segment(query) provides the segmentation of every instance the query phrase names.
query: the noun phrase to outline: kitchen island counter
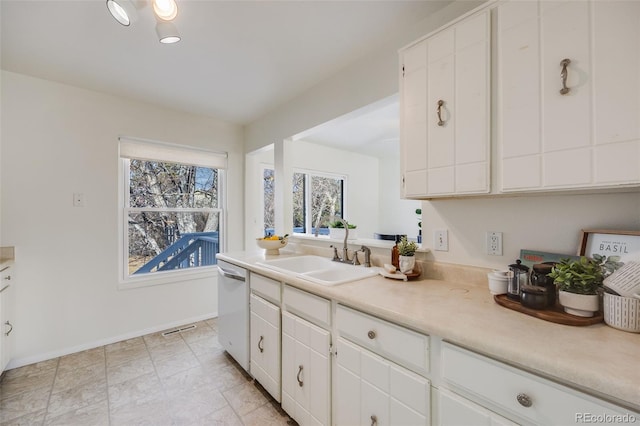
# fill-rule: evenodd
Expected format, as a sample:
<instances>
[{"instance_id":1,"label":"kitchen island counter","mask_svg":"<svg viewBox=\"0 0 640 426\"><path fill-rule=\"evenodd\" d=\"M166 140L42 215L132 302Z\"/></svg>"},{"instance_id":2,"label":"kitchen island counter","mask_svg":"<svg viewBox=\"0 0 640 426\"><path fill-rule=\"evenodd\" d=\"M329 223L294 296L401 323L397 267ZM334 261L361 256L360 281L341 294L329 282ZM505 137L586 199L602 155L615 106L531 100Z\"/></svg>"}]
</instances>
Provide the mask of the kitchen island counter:
<instances>
[{"instance_id":1,"label":"kitchen island counter","mask_svg":"<svg viewBox=\"0 0 640 426\"><path fill-rule=\"evenodd\" d=\"M261 251L218 254L219 258L282 282L429 335L437 336L447 341L541 376L628 408L640 413L640 371L637 367L640 354L640 335L617 330L602 323L589 326L571 326L552 323L510 310L495 303L486 283L486 269L482 268L426 263L428 271L423 279L405 282L378 276L335 286L323 286L260 266L256 263L280 256L265 256ZM280 257L297 255L284 251Z\"/></svg>"}]
</instances>

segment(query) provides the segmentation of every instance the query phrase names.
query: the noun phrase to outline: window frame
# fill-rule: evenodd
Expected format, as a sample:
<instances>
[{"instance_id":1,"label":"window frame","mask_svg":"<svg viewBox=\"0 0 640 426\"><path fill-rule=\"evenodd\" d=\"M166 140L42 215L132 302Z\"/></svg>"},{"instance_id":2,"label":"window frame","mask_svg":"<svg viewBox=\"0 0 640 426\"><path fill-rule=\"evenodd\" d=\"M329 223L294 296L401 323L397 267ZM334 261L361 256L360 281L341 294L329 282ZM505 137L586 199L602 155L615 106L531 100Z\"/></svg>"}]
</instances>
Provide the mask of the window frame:
<instances>
[{"instance_id":1,"label":"window frame","mask_svg":"<svg viewBox=\"0 0 640 426\"><path fill-rule=\"evenodd\" d=\"M329 172L300 168L294 168L292 171L292 179L294 174L304 174L304 223L305 230L309 229L309 232L297 233L292 230L292 235L314 235L313 231L312 214L311 177L317 177L342 180L342 197L341 201L342 211L342 217L348 217L347 213L348 191L348 177L346 174ZM320 238L325 236L319 235Z\"/></svg>"},{"instance_id":2,"label":"window frame","mask_svg":"<svg viewBox=\"0 0 640 426\"><path fill-rule=\"evenodd\" d=\"M128 221L129 213L145 211L162 212L201 212L205 211L219 214L219 252L226 251L226 207L227 203L226 190L226 168L200 165L196 166L218 169L218 206L210 208L129 207L130 185L130 159L119 155L118 204L119 249L118 284L119 289L130 289L155 285L167 284L210 277L217 275L217 266L213 265L148 273L137 275L130 275L128 270L129 256L129 236ZM188 146L172 146L176 149L183 150L187 153L195 150ZM144 161L173 162L161 159L157 160L143 158L138 158Z\"/></svg>"}]
</instances>

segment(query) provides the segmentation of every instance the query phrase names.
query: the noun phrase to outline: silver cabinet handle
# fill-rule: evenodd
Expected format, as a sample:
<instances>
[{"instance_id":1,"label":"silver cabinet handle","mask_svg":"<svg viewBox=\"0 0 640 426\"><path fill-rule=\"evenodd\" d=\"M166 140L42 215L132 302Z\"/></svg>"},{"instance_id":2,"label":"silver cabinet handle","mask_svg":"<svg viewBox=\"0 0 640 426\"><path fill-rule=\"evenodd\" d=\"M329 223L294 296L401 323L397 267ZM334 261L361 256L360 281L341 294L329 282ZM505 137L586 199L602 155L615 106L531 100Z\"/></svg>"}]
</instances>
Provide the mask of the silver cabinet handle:
<instances>
[{"instance_id":1,"label":"silver cabinet handle","mask_svg":"<svg viewBox=\"0 0 640 426\"><path fill-rule=\"evenodd\" d=\"M10 336L8 335L12 332L13 328L13 325L8 321L6 321L5 324L6 325L10 327L9 332L8 330L5 334L5 336Z\"/></svg>"},{"instance_id":2,"label":"silver cabinet handle","mask_svg":"<svg viewBox=\"0 0 640 426\"><path fill-rule=\"evenodd\" d=\"M370 417L371 421L371 426L376 426L377 424L377 416L373 415Z\"/></svg>"},{"instance_id":3,"label":"silver cabinet handle","mask_svg":"<svg viewBox=\"0 0 640 426\"><path fill-rule=\"evenodd\" d=\"M372 340L376 338L376 332L374 330L370 330L367 334L367 337L368 335L369 339L373 339Z\"/></svg>"},{"instance_id":4,"label":"silver cabinet handle","mask_svg":"<svg viewBox=\"0 0 640 426\"><path fill-rule=\"evenodd\" d=\"M300 377L303 370L303 365L299 365L299 369L296 378L300 387L303 387L303 382Z\"/></svg>"},{"instance_id":5,"label":"silver cabinet handle","mask_svg":"<svg viewBox=\"0 0 640 426\"><path fill-rule=\"evenodd\" d=\"M567 67L571 62L571 60L566 58L559 63L562 68L560 75L561 77L562 87L559 92L561 95L565 95L569 93L571 89L567 87L567 83L568 71Z\"/></svg>"},{"instance_id":6,"label":"silver cabinet handle","mask_svg":"<svg viewBox=\"0 0 640 426\"><path fill-rule=\"evenodd\" d=\"M258 344L258 348L261 353L263 353L264 349L263 343L264 337L265 336L260 336L260 338Z\"/></svg>"},{"instance_id":7,"label":"silver cabinet handle","mask_svg":"<svg viewBox=\"0 0 640 426\"><path fill-rule=\"evenodd\" d=\"M10 281L11 279L11 275L8 275L6 276L2 279Z\"/></svg>"},{"instance_id":8,"label":"silver cabinet handle","mask_svg":"<svg viewBox=\"0 0 640 426\"><path fill-rule=\"evenodd\" d=\"M438 100L437 107L438 105L437 112L438 121L437 124L439 126L444 126L445 122L442 120L441 111L443 104L444 106L444 101L442 100Z\"/></svg>"},{"instance_id":9,"label":"silver cabinet handle","mask_svg":"<svg viewBox=\"0 0 640 426\"><path fill-rule=\"evenodd\" d=\"M222 276L240 281L245 281L245 277L236 273L235 271L225 269L219 266L218 267L219 271Z\"/></svg>"},{"instance_id":10,"label":"silver cabinet handle","mask_svg":"<svg viewBox=\"0 0 640 426\"><path fill-rule=\"evenodd\" d=\"M519 393L516 398L520 405L524 407L531 407L533 403L532 399L527 394L523 393Z\"/></svg>"}]
</instances>

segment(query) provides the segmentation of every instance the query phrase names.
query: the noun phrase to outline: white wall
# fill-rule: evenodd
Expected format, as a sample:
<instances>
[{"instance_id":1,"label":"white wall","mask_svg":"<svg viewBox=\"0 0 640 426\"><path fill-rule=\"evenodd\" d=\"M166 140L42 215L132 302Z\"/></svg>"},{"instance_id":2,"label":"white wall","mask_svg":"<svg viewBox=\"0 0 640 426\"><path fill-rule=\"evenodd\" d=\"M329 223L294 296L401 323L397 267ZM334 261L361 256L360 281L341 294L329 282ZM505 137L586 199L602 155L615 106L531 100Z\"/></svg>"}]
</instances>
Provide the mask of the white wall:
<instances>
[{"instance_id":1,"label":"white wall","mask_svg":"<svg viewBox=\"0 0 640 426\"><path fill-rule=\"evenodd\" d=\"M432 247L433 231L439 229L448 229L449 252L433 251L429 257L440 261L504 269L519 257L520 249L529 249L564 254L576 254L579 246L581 229L609 229L640 230L640 193L621 193L615 194L572 195L546 195L519 197L501 197L472 199L423 201L423 224L425 243ZM490 256L485 254L485 231L503 232L503 256Z\"/></svg>"},{"instance_id":2,"label":"white wall","mask_svg":"<svg viewBox=\"0 0 640 426\"><path fill-rule=\"evenodd\" d=\"M380 160L379 188L380 198L380 219L379 232L390 234L405 234L410 238L416 238L418 234L418 224L419 220L415 212L416 208L421 208L421 202L416 200L408 200L400 199L400 169L399 146L398 148L398 155L390 156Z\"/></svg>"},{"instance_id":3,"label":"white wall","mask_svg":"<svg viewBox=\"0 0 640 426\"><path fill-rule=\"evenodd\" d=\"M2 223L2 245L16 246L15 282L17 315L15 321L16 350L13 365L37 360L129 336L165 325L174 325L217 314L216 276L135 289L119 290L118 203L118 135L124 135L214 149L229 152L229 168L227 176L228 222L228 250L243 249L243 167L244 157L241 128L215 119L182 113L13 73L2 72L2 167L1 171ZM84 193L86 206L78 209L71 206L74 192Z\"/></svg>"}]
</instances>

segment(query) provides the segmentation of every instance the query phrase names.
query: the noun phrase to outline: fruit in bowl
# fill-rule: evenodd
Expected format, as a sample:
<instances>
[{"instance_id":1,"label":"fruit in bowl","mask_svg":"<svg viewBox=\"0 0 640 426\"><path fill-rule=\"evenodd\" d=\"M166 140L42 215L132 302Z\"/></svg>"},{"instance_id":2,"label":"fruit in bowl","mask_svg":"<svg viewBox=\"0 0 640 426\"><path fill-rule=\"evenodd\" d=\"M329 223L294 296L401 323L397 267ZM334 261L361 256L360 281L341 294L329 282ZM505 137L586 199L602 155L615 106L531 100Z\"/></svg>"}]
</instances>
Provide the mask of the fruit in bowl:
<instances>
[{"instance_id":1,"label":"fruit in bowl","mask_svg":"<svg viewBox=\"0 0 640 426\"><path fill-rule=\"evenodd\" d=\"M288 234L283 235L285 236L271 235L256 239L258 246L266 250L265 254L271 255L275 255L279 254L279 249L285 247L288 242Z\"/></svg>"}]
</instances>

